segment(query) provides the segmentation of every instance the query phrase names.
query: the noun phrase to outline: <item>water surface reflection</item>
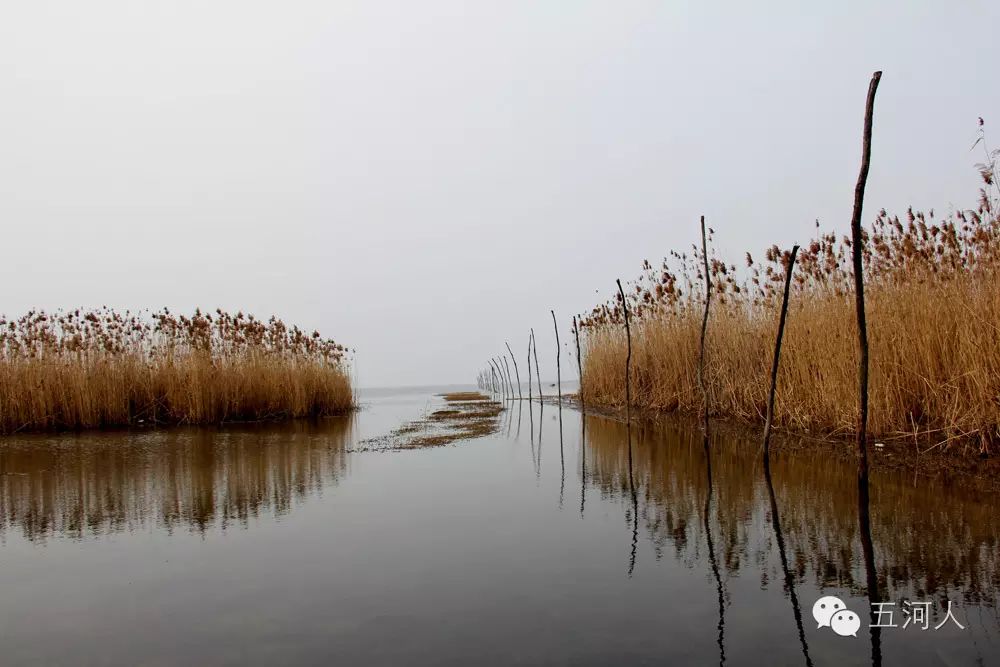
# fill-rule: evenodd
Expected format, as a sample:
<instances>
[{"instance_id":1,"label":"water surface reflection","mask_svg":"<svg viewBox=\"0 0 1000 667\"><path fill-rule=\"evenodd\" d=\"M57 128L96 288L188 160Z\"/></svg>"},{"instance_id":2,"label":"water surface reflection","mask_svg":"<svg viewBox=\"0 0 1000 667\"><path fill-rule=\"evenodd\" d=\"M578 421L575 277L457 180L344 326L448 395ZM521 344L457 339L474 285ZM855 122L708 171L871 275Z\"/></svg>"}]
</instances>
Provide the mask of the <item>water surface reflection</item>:
<instances>
[{"instance_id":1,"label":"water surface reflection","mask_svg":"<svg viewBox=\"0 0 1000 667\"><path fill-rule=\"evenodd\" d=\"M631 502L630 479L633 475L641 497L640 514L658 558L667 552L690 564L700 557L698 545L705 542L707 498L714 492L710 510L722 567L731 576L760 564L780 545L771 528L774 506L780 507L780 527L790 572L797 579L808 579L816 586L846 588L862 596L867 590L858 517L858 489L854 466L833 460L824 452L773 453L769 472L774 494L773 505L764 469L751 440L733 441L713 433L710 474L706 475L706 461L698 430L666 425L632 427L632 468L630 472L626 425L601 417L587 417L588 478L603 495ZM996 602L1000 583L999 543L1000 527L988 495L942 480L916 478L905 472L880 471L873 473L870 515L877 575L889 599L949 596L971 605ZM760 584L769 585L774 575L764 572Z\"/></svg>"},{"instance_id":2,"label":"water surface reflection","mask_svg":"<svg viewBox=\"0 0 1000 667\"><path fill-rule=\"evenodd\" d=\"M234 523L244 524L263 513L279 516L345 474L348 462L344 451L351 434L351 417L275 425L213 429L198 428L132 433L87 433L52 436L30 436L8 440L0 446L0 533L18 529L30 540L42 539L54 533L75 538L149 527L151 523L169 530L185 528L201 532L213 527L225 528Z\"/></svg>"},{"instance_id":3,"label":"water surface reflection","mask_svg":"<svg viewBox=\"0 0 1000 667\"><path fill-rule=\"evenodd\" d=\"M273 426L23 437L0 442L0 662L7 664L80 664L83 655L100 664L686 664L851 665L996 664L1000 637L997 609L1000 551L993 499L968 486L892 472L873 473L870 511L859 513L856 467L816 450L776 453L765 469L753 434L714 432L706 452L697 423L633 424L630 438L626 424L551 404L513 402L499 433L446 447L386 453L359 451L354 442L387 433L437 407L433 389L373 395L367 408L350 419ZM967 630L859 632L843 639L813 622L812 603L821 595L838 595L864 619L871 589L880 599L953 601ZM866 567L864 525L871 533L871 571Z\"/></svg>"}]
</instances>

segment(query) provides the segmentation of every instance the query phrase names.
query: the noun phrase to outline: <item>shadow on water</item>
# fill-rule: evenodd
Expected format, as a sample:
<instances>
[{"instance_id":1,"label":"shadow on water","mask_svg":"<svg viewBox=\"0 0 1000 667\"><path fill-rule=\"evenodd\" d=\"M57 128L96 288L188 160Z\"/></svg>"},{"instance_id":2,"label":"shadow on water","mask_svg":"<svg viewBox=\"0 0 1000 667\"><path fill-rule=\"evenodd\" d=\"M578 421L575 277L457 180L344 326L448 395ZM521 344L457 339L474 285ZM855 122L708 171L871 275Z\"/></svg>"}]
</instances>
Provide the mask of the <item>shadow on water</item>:
<instances>
[{"instance_id":1,"label":"shadow on water","mask_svg":"<svg viewBox=\"0 0 1000 667\"><path fill-rule=\"evenodd\" d=\"M758 524L774 507L784 507L780 527L790 576L818 588L835 587L867 597L870 574L882 581L882 600L961 594L964 605L995 604L1000 586L1000 523L995 521L989 494L941 479L915 479L905 471L874 471L872 484L880 490L867 507L864 496L859 496L854 466L837 462L825 451L786 453L770 462L765 479L755 477L757 447L751 442L729 442L727 434L714 433L711 461L706 458L698 429L665 423L635 428L631 447L622 446L629 436L626 424L597 416L587 415L586 482L604 496L618 495L632 505L632 490L643 485L645 532L658 558L669 548L677 558L692 564L698 560L691 532L696 523L702 532L713 526L722 543L713 543L721 572L734 575L768 549L767 544L759 545ZM698 497L711 501L698 507Z\"/></svg>"},{"instance_id":2,"label":"shadow on water","mask_svg":"<svg viewBox=\"0 0 1000 667\"><path fill-rule=\"evenodd\" d=\"M40 540L53 533L74 537L135 530L153 523L169 530L184 526L198 532L245 523L265 512L280 516L344 475L348 466L345 445L352 433L351 417L318 421L223 429L185 428L137 433L89 433L7 438L0 448L0 535L18 527L29 540Z\"/></svg>"},{"instance_id":3,"label":"shadow on water","mask_svg":"<svg viewBox=\"0 0 1000 667\"><path fill-rule=\"evenodd\" d=\"M874 552L874 546L871 529L870 504L870 487L868 475L858 474L858 510L859 532L865 569L867 596L869 601L870 617L869 623L871 647L871 659L873 667L880 667L882 663L881 628L876 624L877 617L875 603L881 601L878 575L876 570Z\"/></svg>"},{"instance_id":4,"label":"shadow on water","mask_svg":"<svg viewBox=\"0 0 1000 667\"><path fill-rule=\"evenodd\" d=\"M802 619L801 611L795 588L795 578L790 568L783 533L782 534L780 515L776 500L770 467L770 455L764 454L763 467L765 481L767 488L770 507L772 527L774 531L779 554L786 591L790 599L800 644L807 667L812 667L813 663L810 657Z\"/></svg>"},{"instance_id":5,"label":"shadow on water","mask_svg":"<svg viewBox=\"0 0 1000 667\"><path fill-rule=\"evenodd\" d=\"M1000 522L995 521L991 493L944 478L916 478L908 471L877 470L872 473L871 489L859 482L853 462L834 459L825 451L786 451L765 461L760 475L759 446L749 438L743 439L728 432L712 433L712 446L706 449L697 425L667 422L634 426L588 414L579 433L586 433L586 448L582 448L581 483L605 497L617 497L634 523L629 575L634 574L635 540L639 534L639 552L651 548L658 562L667 552L688 568L705 570L714 585L717 659L726 663L728 649L746 644L748 610L770 608L774 605L739 582L759 572L761 594L777 581L795 620L786 641L795 643L804 665L812 667L817 653L824 658L852 648L827 628L806 627L813 601L826 594L844 597L868 621L867 664L882 665L888 650L894 662L907 657L922 665L929 655L965 656L975 660L981 641L994 646L1000 633L997 609L1000 590ZM975 631L953 628L953 634L908 635L895 628L887 650L885 630L877 625L874 602L894 603L900 627L903 601L935 601L934 621L941 621L949 599L967 614L959 619L967 628L977 618ZM785 632L778 627L759 627L755 636L764 637ZM738 619L733 640L728 636L733 620ZM708 553L699 553L699 541Z\"/></svg>"},{"instance_id":6,"label":"shadow on water","mask_svg":"<svg viewBox=\"0 0 1000 667\"><path fill-rule=\"evenodd\" d=\"M633 450L632 445L631 424L629 421L626 425L626 431L628 471L628 485L631 504L632 537L629 561L627 572L629 578L634 574L638 547L638 499L634 477Z\"/></svg>"},{"instance_id":7,"label":"shadow on water","mask_svg":"<svg viewBox=\"0 0 1000 667\"><path fill-rule=\"evenodd\" d=\"M704 528L710 566L716 583L716 589L718 604L717 644L719 649L719 665L725 664L725 643L724 639L725 619L725 593L716 556L712 534L713 530L710 520L711 503L713 494L711 451L708 431L703 433L703 449L705 458L706 486L705 502L703 514Z\"/></svg>"},{"instance_id":8,"label":"shadow on water","mask_svg":"<svg viewBox=\"0 0 1000 667\"><path fill-rule=\"evenodd\" d=\"M560 459L561 473L560 480L559 503L560 510L563 506L564 495L565 489L565 460L564 445L563 430L562 407L561 401L558 406L559 444L560 442Z\"/></svg>"},{"instance_id":9,"label":"shadow on water","mask_svg":"<svg viewBox=\"0 0 1000 667\"><path fill-rule=\"evenodd\" d=\"M586 495L587 479L586 456L586 424L587 422L585 409L581 417L580 459L581 472L580 479L581 484L580 509L580 513L581 519L584 518L584 514Z\"/></svg>"}]
</instances>

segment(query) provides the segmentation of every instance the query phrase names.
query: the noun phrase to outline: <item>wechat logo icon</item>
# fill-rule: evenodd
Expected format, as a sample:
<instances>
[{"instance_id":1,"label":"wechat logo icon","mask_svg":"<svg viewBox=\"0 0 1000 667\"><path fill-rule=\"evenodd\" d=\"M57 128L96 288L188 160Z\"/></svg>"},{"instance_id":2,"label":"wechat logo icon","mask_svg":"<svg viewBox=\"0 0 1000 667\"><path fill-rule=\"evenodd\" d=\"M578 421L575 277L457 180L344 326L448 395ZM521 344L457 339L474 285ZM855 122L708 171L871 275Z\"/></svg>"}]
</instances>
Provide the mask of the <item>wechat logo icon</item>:
<instances>
[{"instance_id":1,"label":"wechat logo icon","mask_svg":"<svg viewBox=\"0 0 1000 667\"><path fill-rule=\"evenodd\" d=\"M829 627L840 636L856 636L861 624L859 616L855 613L847 609L843 601L833 596L826 596L820 598L814 603L812 613L818 624L817 628Z\"/></svg>"}]
</instances>

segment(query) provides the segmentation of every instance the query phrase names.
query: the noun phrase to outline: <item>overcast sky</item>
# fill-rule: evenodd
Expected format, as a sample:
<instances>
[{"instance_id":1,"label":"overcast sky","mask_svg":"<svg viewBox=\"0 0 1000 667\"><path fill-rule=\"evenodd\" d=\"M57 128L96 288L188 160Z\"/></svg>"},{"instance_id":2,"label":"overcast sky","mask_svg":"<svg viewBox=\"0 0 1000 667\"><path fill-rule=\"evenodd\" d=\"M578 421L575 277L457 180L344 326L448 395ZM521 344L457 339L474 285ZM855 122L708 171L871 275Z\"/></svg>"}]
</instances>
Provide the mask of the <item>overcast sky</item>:
<instances>
[{"instance_id":1,"label":"overcast sky","mask_svg":"<svg viewBox=\"0 0 1000 667\"><path fill-rule=\"evenodd\" d=\"M999 7L995 2L800 3L448 1L36 1L0 4L0 220L3 227L0 310L12 316L32 307L225 308L281 317L355 347L361 385L471 382L484 357L501 352L506 337L523 359L529 325L537 330L544 375L555 377L550 308L556 308L568 337L568 318L613 294L615 277L634 278L644 257L654 261L696 240L698 214L707 215L721 251L737 261L745 251L806 240L815 221L846 231L859 161L863 102L872 70L885 70L878 96L866 221L879 209L968 207L976 204L978 153L969 153L980 114L1000 146Z\"/></svg>"}]
</instances>

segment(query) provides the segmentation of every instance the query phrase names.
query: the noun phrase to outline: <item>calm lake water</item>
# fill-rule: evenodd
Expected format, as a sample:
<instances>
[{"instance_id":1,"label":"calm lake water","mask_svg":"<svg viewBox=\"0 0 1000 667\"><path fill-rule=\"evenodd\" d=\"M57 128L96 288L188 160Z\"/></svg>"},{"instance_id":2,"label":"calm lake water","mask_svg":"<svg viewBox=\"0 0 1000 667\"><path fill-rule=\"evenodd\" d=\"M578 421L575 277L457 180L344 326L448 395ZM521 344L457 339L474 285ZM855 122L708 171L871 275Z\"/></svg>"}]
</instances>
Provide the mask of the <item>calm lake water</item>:
<instances>
[{"instance_id":1,"label":"calm lake water","mask_svg":"<svg viewBox=\"0 0 1000 667\"><path fill-rule=\"evenodd\" d=\"M365 451L363 444L438 406L437 389L368 392L365 409L348 418L276 426L15 437L0 442L0 663L90 665L292 664L437 665L503 664L664 665L1000 665L1000 546L994 496L974 493L969 484L930 479L906 471L873 473L870 519L876 571L897 627L871 630L854 467L822 451L780 453L772 462L770 488L758 459L756 435L713 437L710 472L698 430L676 425L632 427L630 452L625 424L564 409L525 402L503 414L499 434L446 447L407 451ZM843 637L813 620L813 604L822 596L836 596L861 618L857 636ZM923 603L930 603L929 629L902 625ZM961 629L950 619L937 631L948 601Z\"/></svg>"}]
</instances>

